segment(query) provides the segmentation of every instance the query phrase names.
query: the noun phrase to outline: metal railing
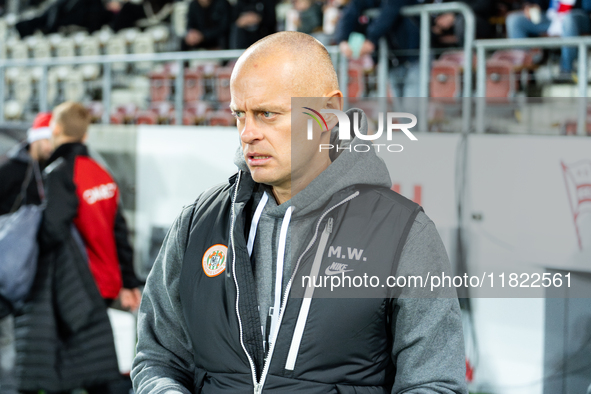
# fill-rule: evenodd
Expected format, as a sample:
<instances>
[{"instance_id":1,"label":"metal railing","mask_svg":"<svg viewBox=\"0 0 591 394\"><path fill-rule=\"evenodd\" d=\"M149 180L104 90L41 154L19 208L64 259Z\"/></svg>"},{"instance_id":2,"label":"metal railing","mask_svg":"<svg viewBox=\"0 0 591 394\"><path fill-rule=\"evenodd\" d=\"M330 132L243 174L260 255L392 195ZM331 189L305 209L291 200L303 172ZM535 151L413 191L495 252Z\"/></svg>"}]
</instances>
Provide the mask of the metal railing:
<instances>
[{"instance_id":1,"label":"metal railing","mask_svg":"<svg viewBox=\"0 0 591 394\"><path fill-rule=\"evenodd\" d=\"M431 26L430 15L450 12L459 13L463 16L465 23L464 38L463 91L462 95L465 99L463 101L463 123L462 132L467 133L470 127L471 109L470 102L466 98L472 97L472 56L475 37L475 18L474 13L471 8L464 3L458 2L451 2L447 3L429 4L402 7L401 13L405 16L420 16L420 43L419 66L420 72L419 93L419 97L429 97L430 66L431 60L430 52L431 46ZM428 109L426 104L421 99L421 103L419 110L419 130L423 131L427 131L428 121Z\"/></svg>"},{"instance_id":2,"label":"metal railing","mask_svg":"<svg viewBox=\"0 0 591 394\"><path fill-rule=\"evenodd\" d=\"M585 135L586 129L586 102L588 86L588 49L591 44L591 37L564 37L560 38L550 37L539 38L511 39L498 39L476 40L475 44L477 55L477 71L476 75L477 89L476 96L482 98L486 97L486 54L487 50L529 48L555 48L573 46L578 47L578 68L577 72L578 78L578 91L581 98L579 108L577 122L577 135ZM484 112L485 100L481 99L477 101L477 125L476 130L480 133L484 132Z\"/></svg>"},{"instance_id":3,"label":"metal railing","mask_svg":"<svg viewBox=\"0 0 591 394\"><path fill-rule=\"evenodd\" d=\"M213 51L177 52L145 54L113 55L92 56L84 57L17 59L0 60L0 124L5 122L4 105L6 92L5 81L6 69L14 67L30 67L41 68L42 72L38 87L39 108L41 112L49 111L47 98L48 80L48 72L50 67L61 66L77 66L91 64L103 66L102 83L102 103L103 107L102 124L109 124L111 112L111 96L113 77L111 69L113 63L164 62L173 62L177 64L178 74L174 77L175 81L174 103L176 124L182 125L184 102L183 96L184 82L184 62L195 60L207 60L216 61L237 59L245 50L219 50ZM338 71L340 81L343 93L346 98L348 76L347 61L336 46L326 47L332 59L338 63L335 67Z\"/></svg>"},{"instance_id":4,"label":"metal railing","mask_svg":"<svg viewBox=\"0 0 591 394\"><path fill-rule=\"evenodd\" d=\"M419 57L420 69L420 97L428 97L429 93L430 58L431 36L431 30L430 15L451 12L461 14L465 21L464 41L463 46L464 50L463 97L471 97L472 73L472 53L475 37L475 17L471 8L464 3L458 2L431 4L408 6L402 8L402 14L405 16L413 16L420 15L420 53Z\"/></svg>"}]
</instances>

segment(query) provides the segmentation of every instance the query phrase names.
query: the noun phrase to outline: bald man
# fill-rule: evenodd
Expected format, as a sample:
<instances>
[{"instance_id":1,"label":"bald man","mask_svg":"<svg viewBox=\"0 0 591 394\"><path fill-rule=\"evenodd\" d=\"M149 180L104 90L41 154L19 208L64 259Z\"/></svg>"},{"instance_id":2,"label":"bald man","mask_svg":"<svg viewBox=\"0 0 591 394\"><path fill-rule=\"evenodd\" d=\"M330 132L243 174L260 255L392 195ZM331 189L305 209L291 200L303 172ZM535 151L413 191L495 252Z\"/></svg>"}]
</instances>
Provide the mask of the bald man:
<instances>
[{"instance_id":1,"label":"bald man","mask_svg":"<svg viewBox=\"0 0 591 394\"><path fill-rule=\"evenodd\" d=\"M316 40L302 33L286 32L271 35L251 46L239 59L231 77L231 108L236 118L241 145L234 160L239 170L228 182L204 192L195 203L183 210L171 229L148 278L138 318L139 339L132 374L136 394L163 393L466 393L463 337L458 301L452 298L392 297L386 288L381 295L356 299L356 293L330 298L319 289L311 290L301 284L300 275L362 273L364 269L403 273L417 266L435 273L450 271L447 255L433 223L416 204L391 191L388 170L374 152L357 153L352 148L363 141L358 138L338 142L337 116L326 114L324 127L314 127L310 140L306 132L306 121L291 97L307 97L305 104L315 110L342 110L342 97L328 51ZM346 114L361 116L360 132L367 135L367 121L362 111L352 110ZM340 145L340 151L319 149L320 144Z\"/></svg>"}]
</instances>

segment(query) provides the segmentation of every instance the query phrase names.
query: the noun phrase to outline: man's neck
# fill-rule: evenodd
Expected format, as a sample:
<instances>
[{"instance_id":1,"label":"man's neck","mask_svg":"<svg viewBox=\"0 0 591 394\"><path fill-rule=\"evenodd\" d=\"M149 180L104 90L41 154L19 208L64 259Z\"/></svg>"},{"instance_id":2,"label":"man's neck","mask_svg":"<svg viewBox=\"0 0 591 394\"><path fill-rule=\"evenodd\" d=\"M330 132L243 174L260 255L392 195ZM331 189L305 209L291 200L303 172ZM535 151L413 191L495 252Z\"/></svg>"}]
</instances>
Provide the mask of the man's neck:
<instances>
[{"instance_id":1,"label":"man's neck","mask_svg":"<svg viewBox=\"0 0 591 394\"><path fill-rule=\"evenodd\" d=\"M306 174L306 176L296 178L291 180L287 185L279 186L272 186L273 195L278 205L280 205L289 200L303 190L327 168L331 163L330 159L327 157L325 162L321 165L313 166L316 170Z\"/></svg>"}]
</instances>

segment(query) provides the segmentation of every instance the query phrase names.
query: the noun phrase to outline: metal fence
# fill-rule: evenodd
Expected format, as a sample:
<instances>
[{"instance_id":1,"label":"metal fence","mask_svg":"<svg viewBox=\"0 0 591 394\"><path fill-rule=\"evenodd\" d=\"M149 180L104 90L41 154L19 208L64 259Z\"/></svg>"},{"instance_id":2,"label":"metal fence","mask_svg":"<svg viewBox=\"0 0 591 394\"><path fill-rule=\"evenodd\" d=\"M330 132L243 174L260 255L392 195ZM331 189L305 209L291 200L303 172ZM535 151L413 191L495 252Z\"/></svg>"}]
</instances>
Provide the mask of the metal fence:
<instances>
[{"instance_id":1,"label":"metal fence","mask_svg":"<svg viewBox=\"0 0 591 394\"><path fill-rule=\"evenodd\" d=\"M38 84L39 111L45 112L49 110L47 97L48 77L49 68L58 66L102 65L102 102L104 110L102 116L102 124L110 124L110 115L112 83L112 75L111 66L116 63L163 62L176 62L178 71L175 77L175 88L174 99L176 124L182 124L183 109L184 67L184 62L197 60L202 61L220 61L237 59L245 50L218 50L216 51L174 52L166 53L141 54L119 55L109 55L86 57L52 58L11 60L0 60L0 98L3 104L6 90L5 83L6 69L14 67L40 67L42 71ZM339 80L347 81L347 62L336 46L328 46L328 50L339 74ZM5 122L4 105L0 105L0 124ZM342 93L346 95L346 83Z\"/></svg>"},{"instance_id":2,"label":"metal fence","mask_svg":"<svg viewBox=\"0 0 591 394\"><path fill-rule=\"evenodd\" d=\"M477 52L477 72L476 80L477 84L476 97L486 97L486 52L490 50L528 48L556 48L574 46L578 47L578 67L577 71L578 81L579 105L577 123L577 135L585 135L586 131L587 102L588 84L588 49L591 45L591 37L546 37L546 38L506 39L498 39L476 40L474 44ZM481 133L484 132L484 115L486 102L483 100L477 100L477 110L476 131Z\"/></svg>"},{"instance_id":3,"label":"metal fence","mask_svg":"<svg viewBox=\"0 0 591 394\"><path fill-rule=\"evenodd\" d=\"M506 39L475 40L475 19L473 11L465 3L457 2L435 4L426 4L403 7L401 13L406 16L420 16L419 87L419 97L429 97L430 68L432 59L430 21L432 15L449 12L460 13L465 21L464 40L463 45L464 51L462 103L463 132L469 132L472 115L472 101L466 98L473 97L473 55L475 48L477 53L477 62L476 97L486 97L486 52L495 49L522 48L556 48L564 46L577 46L579 50L578 86L580 97L587 97L588 49L591 44L591 37L558 38ZM206 61L236 60L244 50L224 50L217 51L178 52L164 53L96 56L91 57L47 58L15 60L0 60L0 99L3 103L6 96L5 76L8 68L15 67L36 67L42 70L37 86L39 109L46 112L49 108L47 96L49 68L57 66L92 65L103 65L101 86L103 111L102 123L106 124L110 123L111 95L113 84L112 64L119 63L161 62L175 62L179 71L175 77L174 103L176 124L182 124L184 103L183 99L184 77L184 63L191 60ZM378 47L377 80L377 97L381 97L380 110L385 113L388 83L389 55L388 46L385 39L381 39ZM337 46L329 46L328 49L338 74L341 88L344 96L348 96L348 61L340 52ZM418 108L419 130L427 130L428 114L427 104L423 104ZM583 133L586 110L582 105L579 117L579 133ZM478 109L476 130L483 130L480 117L483 113L482 103ZM4 105L0 105L0 124L5 123Z\"/></svg>"}]
</instances>

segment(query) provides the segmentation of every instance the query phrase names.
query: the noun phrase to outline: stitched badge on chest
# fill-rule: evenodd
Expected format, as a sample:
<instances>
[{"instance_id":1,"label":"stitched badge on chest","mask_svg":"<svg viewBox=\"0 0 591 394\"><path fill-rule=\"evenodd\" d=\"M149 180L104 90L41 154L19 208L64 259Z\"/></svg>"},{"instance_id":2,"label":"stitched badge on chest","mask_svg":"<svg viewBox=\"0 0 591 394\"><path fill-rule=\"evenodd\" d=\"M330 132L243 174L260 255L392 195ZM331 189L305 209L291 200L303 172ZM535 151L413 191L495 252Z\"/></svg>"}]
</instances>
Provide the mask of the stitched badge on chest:
<instances>
[{"instance_id":1,"label":"stitched badge on chest","mask_svg":"<svg viewBox=\"0 0 591 394\"><path fill-rule=\"evenodd\" d=\"M207 249L203 256L202 260L202 264L203 268L205 274L210 277L214 277L220 274L225 270L226 266L227 250L227 246L220 244L216 244Z\"/></svg>"}]
</instances>

